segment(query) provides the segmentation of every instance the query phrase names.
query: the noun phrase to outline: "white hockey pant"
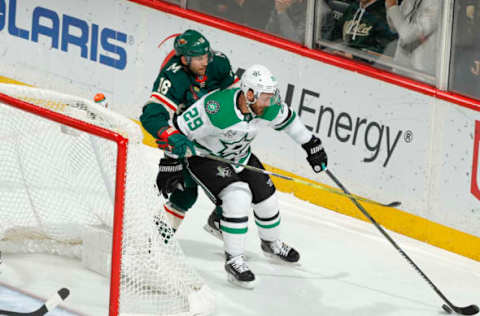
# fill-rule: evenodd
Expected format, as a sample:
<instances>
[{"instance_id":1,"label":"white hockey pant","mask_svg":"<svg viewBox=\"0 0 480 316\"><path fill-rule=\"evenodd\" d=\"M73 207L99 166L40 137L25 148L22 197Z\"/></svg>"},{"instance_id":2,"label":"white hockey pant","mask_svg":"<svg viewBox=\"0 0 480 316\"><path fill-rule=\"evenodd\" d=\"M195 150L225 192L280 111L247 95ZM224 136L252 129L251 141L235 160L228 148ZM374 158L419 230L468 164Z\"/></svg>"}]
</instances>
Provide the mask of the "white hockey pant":
<instances>
[{"instance_id":1,"label":"white hockey pant","mask_svg":"<svg viewBox=\"0 0 480 316\"><path fill-rule=\"evenodd\" d=\"M252 201L252 195L247 183L243 182L234 182L229 185L218 194L222 201L223 215L220 221L220 229L221 227L224 243L224 248L227 253L234 257L245 253L244 252L246 235L248 228L248 215Z\"/></svg>"}]
</instances>

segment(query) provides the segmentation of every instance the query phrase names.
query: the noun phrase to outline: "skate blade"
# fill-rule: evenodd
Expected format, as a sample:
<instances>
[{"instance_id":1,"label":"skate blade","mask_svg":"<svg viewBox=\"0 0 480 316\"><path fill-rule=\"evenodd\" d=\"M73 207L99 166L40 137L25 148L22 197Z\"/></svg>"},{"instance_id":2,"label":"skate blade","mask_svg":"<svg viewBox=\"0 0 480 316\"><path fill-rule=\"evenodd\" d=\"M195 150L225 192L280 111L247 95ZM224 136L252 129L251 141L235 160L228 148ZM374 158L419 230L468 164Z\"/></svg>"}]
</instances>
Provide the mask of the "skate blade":
<instances>
[{"instance_id":1,"label":"skate blade","mask_svg":"<svg viewBox=\"0 0 480 316\"><path fill-rule=\"evenodd\" d=\"M301 267L300 260L296 262L290 262L283 260L276 255L274 254L263 251L262 251L264 255L268 258L274 263L280 264L283 265L295 267Z\"/></svg>"},{"instance_id":2,"label":"skate blade","mask_svg":"<svg viewBox=\"0 0 480 316\"><path fill-rule=\"evenodd\" d=\"M240 281L236 279L233 275L229 274L228 275L228 281L237 286L247 289L254 289L257 280L249 281Z\"/></svg>"},{"instance_id":3,"label":"skate blade","mask_svg":"<svg viewBox=\"0 0 480 316\"><path fill-rule=\"evenodd\" d=\"M213 229L207 224L206 223L203 227L205 231L212 235L213 236L221 241L223 241L223 237L221 233L222 232L216 231L218 230Z\"/></svg>"}]
</instances>

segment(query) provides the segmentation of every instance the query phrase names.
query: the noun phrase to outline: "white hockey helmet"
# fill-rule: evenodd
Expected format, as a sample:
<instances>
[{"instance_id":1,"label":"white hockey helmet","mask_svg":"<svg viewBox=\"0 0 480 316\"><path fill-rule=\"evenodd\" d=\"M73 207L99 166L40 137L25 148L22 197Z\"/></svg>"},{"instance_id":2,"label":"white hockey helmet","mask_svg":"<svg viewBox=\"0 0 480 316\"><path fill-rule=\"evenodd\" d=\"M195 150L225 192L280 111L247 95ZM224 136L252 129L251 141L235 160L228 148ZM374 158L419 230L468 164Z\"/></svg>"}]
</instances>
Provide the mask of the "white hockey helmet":
<instances>
[{"instance_id":1,"label":"white hockey helmet","mask_svg":"<svg viewBox=\"0 0 480 316\"><path fill-rule=\"evenodd\" d=\"M240 87L246 97L249 90L252 90L254 95L254 100L250 101L246 98L247 102L248 106L255 103L258 98L259 98L261 93L270 93L274 94L274 103L279 102L280 96L278 88L278 82L269 69L262 65L256 64L249 67L243 74L241 78L241 82Z\"/></svg>"}]
</instances>

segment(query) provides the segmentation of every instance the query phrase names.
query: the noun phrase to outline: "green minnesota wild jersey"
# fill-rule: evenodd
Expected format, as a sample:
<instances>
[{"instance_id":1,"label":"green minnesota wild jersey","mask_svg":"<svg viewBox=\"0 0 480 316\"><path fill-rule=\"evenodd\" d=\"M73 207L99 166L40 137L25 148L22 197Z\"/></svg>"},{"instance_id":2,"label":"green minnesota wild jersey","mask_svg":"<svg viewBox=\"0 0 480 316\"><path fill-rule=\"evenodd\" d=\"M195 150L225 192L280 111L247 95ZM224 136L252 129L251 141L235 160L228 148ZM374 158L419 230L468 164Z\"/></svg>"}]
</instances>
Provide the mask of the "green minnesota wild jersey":
<instances>
[{"instance_id":1,"label":"green minnesota wild jersey","mask_svg":"<svg viewBox=\"0 0 480 316\"><path fill-rule=\"evenodd\" d=\"M235 77L228 59L225 55L220 52L214 52L212 61L210 61L207 67L205 76L196 76L185 68L181 63L179 56L173 56L162 68L154 83L151 95L144 107L140 120L144 128L156 138L159 129L167 125L169 120L175 115L181 114L182 112L196 101L206 94L216 89L225 89L234 83Z\"/></svg>"},{"instance_id":2,"label":"green minnesota wild jersey","mask_svg":"<svg viewBox=\"0 0 480 316\"><path fill-rule=\"evenodd\" d=\"M344 43L353 48L370 50L382 54L388 43L396 39L397 35L390 30L386 18L385 1L378 0L370 4L365 8L361 8L359 2L353 2L347 9L341 18L336 23L334 31L330 40L334 40L342 38Z\"/></svg>"},{"instance_id":3,"label":"green minnesota wild jersey","mask_svg":"<svg viewBox=\"0 0 480 316\"><path fill-rule=\"evenodd\" d=\"M194 143L199 154L211 154L240 163L247 162L251 154L251 144L261 127L269 127L279 130L286 128L295 120L296 113L284 103L272 105L266 108L262 116L253 116L249 114L242 114L237 106L237 96L242 91L238 88L233 88L210 93L198 101L177 118L175 126ZM236 167L237 171L242 170Z\"/></svg>"}]
</instances>

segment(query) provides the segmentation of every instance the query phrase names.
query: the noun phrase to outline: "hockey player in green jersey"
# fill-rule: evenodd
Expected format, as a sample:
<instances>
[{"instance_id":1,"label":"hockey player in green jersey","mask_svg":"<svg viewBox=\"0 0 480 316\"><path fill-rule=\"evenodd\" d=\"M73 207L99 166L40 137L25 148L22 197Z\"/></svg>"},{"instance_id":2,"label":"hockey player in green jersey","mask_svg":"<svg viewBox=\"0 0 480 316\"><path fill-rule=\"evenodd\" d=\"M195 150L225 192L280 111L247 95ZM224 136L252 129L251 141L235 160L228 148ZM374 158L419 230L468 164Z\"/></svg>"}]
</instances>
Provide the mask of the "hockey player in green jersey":
<instances>
[{"instance_id":1,"label":"hockey player in green jersey","mask_svg":"<svg viewBox=\"0 0 480 316\"><path fill-rule=\"evenodd\" d=\"M155 81L151 95L144 107L140 120L144 128L155 138L159 139L169 128L169 120L181 114L197 100L210 91L217 89L224 89L232 85L235 81L235 76L231 68L228 58L220 52L212 51L208 40L196 30L188 30L175 38L174 45L175 55L166 61ZM158 188L168 200L164 206L171 225L175 231L177 230L186 213L197 200L197 185L183 168L183 160L177 158L176 154L179 149L189 145L173 136L168 143L157 142L161 149L174 148L160 160L157 181Z\"/></svg>"},{"instance_id":2,"label":"hockey player in green jersey","mask_svg":"<svg viewBox=\"0 0 480 316\"><path fill-rule=\"evenodd\" d=\"M315 172L320 172L327 167L327 156L320 140L307 129L293 110L280 100L276 80L267 68L261 65L254 65L247 69L241 78L241 87L212 92L199 100L181 115L175 118L167 142L172 137L183 138L185 142L192 141L195 146L193 156L188 157L187 167L192 176L202 187L211 200L222 207L223 211L220 223L226 257L225 267L229 280L241 286L250 288L254 286L255 278L253 272L249 269L244 256L244 246L247 229L249 209L253 207L255 220L261 241L261 247L265 255L284 262L295 263L300 259L299 253L280 239L279 233L280 215L274 185L268 175L254 172L237 165L232 165L201 156L206 154L213 155L241 164L245 164L263 169L263 165L251 151L251 144L261 127L271 127L277 130L286 132L293 140L302 145L307 153L307 160ZM178 155L190 155L186 150L182 150Z\"/></svg>"},{"instance_id":3,"label":"hockey player in green jersey","mask_svg":"<svg viewBox=\"0 0 480 316\"><path fill-rule=\"evenodd\" d=\"M334 29L328 40L335 40L342 39L344 44L355 49L364 50L381 54L383 53L388 44L399 37L389 29L386 14L385 1L377 0L356 0L350 4L340 19L336 20Z\"/></svg>"}]
</instances>

